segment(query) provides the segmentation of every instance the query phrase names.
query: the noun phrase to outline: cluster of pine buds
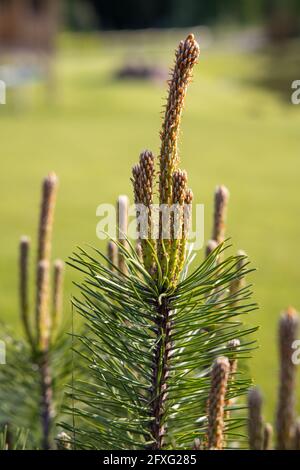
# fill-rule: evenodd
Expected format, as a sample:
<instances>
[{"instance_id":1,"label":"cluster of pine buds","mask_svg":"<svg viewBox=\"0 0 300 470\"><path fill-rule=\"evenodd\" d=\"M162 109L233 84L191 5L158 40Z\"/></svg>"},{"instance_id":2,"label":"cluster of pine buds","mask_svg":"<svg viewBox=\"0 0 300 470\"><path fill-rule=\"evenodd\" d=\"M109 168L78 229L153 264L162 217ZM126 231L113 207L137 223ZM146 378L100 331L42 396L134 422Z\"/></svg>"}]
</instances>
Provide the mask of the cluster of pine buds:
<instances>
[{"instance_id":1,"label":"cluster of pine buds","mask_svg":"<svg viewBox=\"0 0 300 470\"><path fill-rule=\"evenodd\" d=\"M178 140L181 118L188 85L192 77L193 67L197 62L199 54L199 46L191 33L185 41L181 41L176 52L175 62L168 85L168 96L164 116L161 134L161 145L160 154L158 159L159 175L158 185L159 189L158 199L159 203L158 237L153 237L154 216L153 212L155 177L155 161L152 152L146 150L141 154L139 163L133 167L132 175L135 203L137 207L137 220L141 220L139 206L144 204L147 215L147 231L143 230L139 221L137 229L140 236L140 243L144 265L149 272L154 276L157 269L155 258L159 260L163 274L167 284L176 285L184 264L189 223L191 212L190 208L193 197L192 192L187 186L187 173L179 169ZM166 219L163 214L166 208ZM188 206L186 212L183 206Z\"/></svg>"}]
</instances>

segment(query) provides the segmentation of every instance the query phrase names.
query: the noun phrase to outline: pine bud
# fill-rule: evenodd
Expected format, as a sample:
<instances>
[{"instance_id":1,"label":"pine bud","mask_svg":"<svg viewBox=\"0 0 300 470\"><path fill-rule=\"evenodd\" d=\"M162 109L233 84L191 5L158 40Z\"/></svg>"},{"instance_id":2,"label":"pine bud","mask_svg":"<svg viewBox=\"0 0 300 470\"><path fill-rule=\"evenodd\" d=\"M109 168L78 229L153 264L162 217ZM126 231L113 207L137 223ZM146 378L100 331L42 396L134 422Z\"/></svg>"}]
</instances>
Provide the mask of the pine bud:
<instances>
[{"instance_id":1,"label":"pine bud","mask_svg":"<svg viewBox=\"0 0 300 470\"><path fill-rule=\"evenodd\" d=\"M225 226L227 210L228 203L229 197L229 193L228 189L224 186L218 186L215 191L214 214L214 221L213 226L212 239L216 241L219 244L223 242L225 238Z\"/></svg>"},{"instance_id":2,"label":"pine bud","mask_svg":"<svg viewBox=\"0 0 300 470\"><path fill-rule=\"evenodd\" d=\"M214 362L211 375L211 386L208 404L208 448L212 450L220 450L223 448L224 438L224 412L225 400L227 389L230 367L229 360L225 357L219 357Z\"/></svg>"},{"instance_id":3,"label":"pine bud","mask_svg":"<svg viewBox=\"0 0 300 470\"><path fill-rule=\"evenodd\" d=\"M61 321L63 301L63 286L64 268L64 264L62 260L56 260L54 263L54 270L53 293L53 316L52 333L52 337L56 333Z\"/></svg>"},{"instance_id":4,"label":"pine bud","mask_svg":"<svg viewBox=\"0 0 300 470\"><path fill-rule=\"evenodd\" d=\"M47 351L49 346L50 332L51 322L49 312L49 304L48 306L49 298L49 263L47 260L43 260L38 263L37 280L36 320L37 326L37 335L39 347L41 351Z\"/></svg>"},{"instance_id":5,"label":"pine bud","mask_svg":"<svg viewBox=\"0 0 300 470\"><path fill-rule=\"evenodd\" d=\"M242 289L245 283L245 278L243 277L239 277L239 278L232 281L230 285L230 293L233 295L237 293L238 291ZM241 250L237 251L237 255L239 258L237 263L236 268L237 273L241 273L240 272L243 268L247 262L247 256L245 252Z\"/></svg>"},{"instance_id":6,"label":"pine bud","mask_svg":"<svg viewBox=\"0 0 300 470\"><path fill-rule=\"evenodd\" d=\"M185 41L181 41L176 52L175 64L169 84L169 90L161 134L160 169L160 204L171 204L172 200L172 177L173 173L177 168L179 161L177 148L181 117L188 85L191 80L193 67L197 62L199 55L199 47L192 34L189 34Z\"/></svg>"},{"instance_id":7,"label":"pine bud","mask_svg":"<svg viewBox=\"0 0 300 470\"><path fill-rule=\"evenodd\" d=\"M263 430L262 407L262 397L260 392L257 388L253 388L249 390L248 397L248 411L249 413L248 426L249 446L251 450L263 450Z\"/></svg>"},{"instance_id":8,"label":"pine bud","mask_svg":"<svg viewBox=\"0 0 300 470\"><path fill-rule=\"evenodd\" d=\"M280 364L279 387L279 392L277 410L276 428L277 432L277 449L282 450L287 450L292 446L293 432L293 428L295 420L295 403L296 381L296 366L292 361L292 355L293 351L292 346L293 342L297 339L299 320L297 313L293 308L289 307L281 316L279 324L279 358Z\"/></svg>"},{"instance_id":9,"label":"pine bud","mask_svg":"<svg viewBox=\"0 0 300 470\"><path fill-rule=\"evenodd\" d=\"M137 230L140 238L139 242L141 248L144 265L148 272L153 274L155 270L155 264L153 252L156 248L156 244L153 235L153 215L152 211L153 199L153 188L155 172L155 158L151 151L145 150L140 155L139 164L134 166L132 170L133 179L132 180L134 191L135 204L137 205ZM145 213L141 214L141 209ZM142 220L142 227L140 221L140 220Z\"/></svg>"},{"instance_id":10,"label":"pine bud","mask_svg":"<svg viewBox=\"0 0 300 470\"><path fill-rule=\"evenodd\" d=\"M58 184L58 180L55 173L51 173L43 180L42 191L42 197L40 215L39 229L38 244L38 261L45 260L50 261L51 251L51 240L53 224L55 206L57 189Z\"/></svg>"},{"instance_id":11,"label":"pine bud","mask_svg":"<svg viewBox=\"0 0 300 470\"><path fill-rule=\"evenodd\" d=\"M20 308L20 313L25 333L31 345L34 343L33 337L31 331L29 317L28 287L28 276L29 260L30 242L29 238L24 236L20 238L19 249L19 286Z\"/></svg>"}]
</instances>

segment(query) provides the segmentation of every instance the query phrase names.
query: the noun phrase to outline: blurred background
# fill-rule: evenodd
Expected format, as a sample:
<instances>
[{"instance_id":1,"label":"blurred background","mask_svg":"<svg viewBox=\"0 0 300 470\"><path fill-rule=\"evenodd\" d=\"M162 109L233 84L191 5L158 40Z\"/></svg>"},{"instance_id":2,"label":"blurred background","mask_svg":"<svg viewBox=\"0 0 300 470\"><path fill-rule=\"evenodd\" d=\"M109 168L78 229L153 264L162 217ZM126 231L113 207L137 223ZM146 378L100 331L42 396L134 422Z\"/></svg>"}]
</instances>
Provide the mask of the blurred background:
<instances>
[{"instance_id":1,"label":"blurred background","mask_svg":"<svg viewBox=\"0 0 300 470\"><path fill-rule=\"evenodd\" d=\"M291 104L292 82L300 78L300 0L151 0L69 1L41 0L0 0L0 78L7 85L6 105L0 105L0 208L1 220L0 243L0 317L19 331L17 285L17 249L19 237L27 233L35 243L41 180L51 169L59 175L60 183L54 238L54 256L66 259L77 245L88 243L105 248L96 237L96 207L101 203L114 202L119 194L131 195L130 178L131 168L142 149L149 148L158 154L162 107L166 93L166 82L175 47L190 32L194 33L201 47L201 58L188 93L180 146L181 166L188 171L196 202L205 204L205 228L206 240L210 237L214 189L217 184L225 184L231 192L227 234L231 237L235 249L245 249L257 271L252 277L256 300L261 308L246 321L260 326L258 337L260 346L251 362L251 374L262 389L266 399L266 418L272 419L277 385L277 322L280 311L291 304L300 309L299 282L299 233L300 107ZM69 315L73 273L68 269L66 281L65 312ZM198 255L198 260L203 259L203 249Z\"/></svg>"}]
</instances>

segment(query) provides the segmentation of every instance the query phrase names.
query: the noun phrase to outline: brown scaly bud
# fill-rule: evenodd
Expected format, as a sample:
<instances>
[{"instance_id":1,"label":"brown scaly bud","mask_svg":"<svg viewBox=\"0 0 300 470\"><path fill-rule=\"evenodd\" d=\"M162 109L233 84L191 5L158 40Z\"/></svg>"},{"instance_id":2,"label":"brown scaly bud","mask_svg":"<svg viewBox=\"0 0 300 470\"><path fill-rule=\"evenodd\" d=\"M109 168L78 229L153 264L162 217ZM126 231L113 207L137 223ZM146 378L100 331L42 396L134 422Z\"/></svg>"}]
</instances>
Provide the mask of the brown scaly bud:
<instances>
[{"instance_id":1,"label":"brown scaly bud","mask_svg":"<svg viewBox=\"0 0 300 470\"><path fill-rule=\"evenodd\" d=\"M219 357L214 362L211 375L211 387L209 396L208 407L208 448L212 450L222 450L224 442L224 412L225 400L227 389L230 367L229 360L225 357Z\"/></svg>"},{"instance_id":2,"label":"brown scaly bud","mask_svg":"<svg viewBox=\"0 0 300 470\"><path fill-rule=\"evenodd\" d=\"M153 203L153 187L155 171L155 158L150 150L144 150L140 155L139 164L135 165L132 169L132 178L131 180L133 184L134 194L134 198L135 204L142 204L147 207L150 208Z\"/></svg>"},{"instance_id":3,"label":"brown scaly bud","mask_svg":"<svg viewBox=\"0 0 300 470\"><path fill-rule=\"evenodd\" d=\"M72 440L70 436L66 433L65 432L61 432L57 435L56 440L57 451L58 450L72 450Z\"/></svg>"},{"instance_id":4,"label":"brown scaly bud","mask_svg":"<svg viewBox=\"0 0 300 470\"><path fill-rule=\"evenodd\" d=\"M141 187L142 203L147 209L147 226L146 235L148 240L152 240L152 215L153 193L153 187L155 171L155 159L151 151L146 150L140 154L140 183ZM144 243L142 245L145 261L146 266L148 266L148 263L153 263L153 257L151 249L148 244Z\"/></svg>"},{"instance_id":5,"label":"brown scaly bud","mask_svg":"<svg viewBox=\"0 0 300 470\"><path fill-rule=\"evenodd\" d=\"M300 450L300 418L298 418L296 422L294 434L294 446L293 446L295 450Z\"/></svg>"},{"instance_id":6,"label":"brown scaly bud","mask_svg":"<svg viewBox=\"0 0 300 470\"><path fill-rule=\"evenodd\" d=\"M38 341L39 349L44 352L48 350L49 343L51 322L49 314L48 302L49 298L49 263L47 260L43 260L38 263L37 278L37 289L36 312L37 336Z\"/></svg>"},{"instance_id":7,"label":"brown scaly bud","mask_svg":"<svg viewBox=\"0 0 300 470\"><path fill-rule=\"evenodd\" d=\"M141 204L143 198L141 186L141 169L140 164L136 164L132 169L132 176L131 180L133 185L134 195L134 200L135 204Z\"/></svg>"},{"instance_id":8,"label":"brown scaly bud","mask_svg":"<svg viewBox=\"0 0 300 470\"><path fill-rule=\"evenodd\" d=\"M54 268L53 291L53 305L52 328L52 337L54 336L58 329L61 321L63 301L63 286L64 268L64 264L62 260L56 260L54 263Z\"/></svg>"},{"instance_id":9,"label":"brown scaly bud","mask_svg":"<svg viewBox=\"0 0 300 470\"><path fill-rule=\"evenodd\" d=\"M180 255L182 247L184 234L183 235L184 215L184 206L187 189L187 173L181 170L177 170L173 173L172 182L173 187L172 194L172 210L170 220L170 236L172 240L170 244L169 278L171 282L176 283L180 267Z\"/></svg>"},{"instance_id":10,"label":"brown scaly bud","mask_svg":"<svg viewBox=\"0 0 300 470\"><path fill-rule=\"evenodd\" d=\"M295 419L295 403L296 381L296 366L292 361L292 352L293 354L292 343L296 340L299 323L299 319L296 311L291 306L281 316L278 335L279 343L279 358L280 364L279 387L279 391L276 422L277 446L277 450L287 450L292 446L293 430Z\"/></svg>"},{"instance_id":11,"label":"brown scaly bud","mask_svg":"<svg viewBox=\"0 0 300 470\"><path fill-rule=\"evenodd\" d=\"M266 423L264 426L263 437L263 450L270 450L272 449L273 433L273 428L271 424L270 423Z\"/></svg>"},{"instance_id":12,"label":"brown scaly bud","mask_svg":"<svg viewBox=\"0 0 300 470\"><path fill-rule=\"evenodd\" d=\"M112 265L110 264L109 265L110 270L114 271L115 270L113 266L111 265L118 266L118 248L116 244L111 240L110 240L107 245L107 255L109 260Z\"/></svg>"},{"instance_id":13,"label":"brown scaly bud","mask_svg":"<svg viewBox=\"0 0 300 470\"><path fill-rule=\"evenodd\" d=\"M118 240L121 245L126 249L127 243L126 239L128 228L128 197L125 195L120 195L117 201L117 214L118 236ZM127 268L125 263L124 256L119 249L118 256L118 262L119 268L123 273L127 274Z\"/></svg>"},{"instance_id":14,"label":"brown scaly bud","mask_svg":"<svg viewBox=\"0 0 300 470\"><path fill-rule=\"evenodd\" d=\"M187 189L185 197L185 204L190 205L188 204L192 204L193 198L193 193L191 189L189 189L191 188Z\"/></svg>"},{"instance_id":15,"label":"brown scaly bud","mask_svg":"<svg viewBox=\"0 0 300 470\"><path fill-rule=\"evenodd\" d=\"M145 149L140 155L140 173L142 198L142 202L146 207L150 208L153 203L153 184L155 172L155 158L151 151Z\"/></svg>"},{"instance_id":16,"label":"brown scaly bud","mask_svg":"<svg viewBox=\"0 0 300 470\"><path fill-rule=\"evenodd\" d=\"M205 255L207 257L217 248L218 244L215 240L209 240L206 246L206 250Z\"/></svg>"},{"instance_id":17,"label":"brown scaly bud","mask_svg":"<svg viewBox=\"0 0 300 470\"><path fill-rule=\"evenodd\" d=\"M141 169L140 164L136 164L132 169L132 176L131 180L133 185L134 199L134 203L137 205L142 204L143 198L142 190L141 185ZM138 221L139 216L139 212L138 209L136 214L137 220L137 231L139 235L141 230L141 229L140 225Z\"/></svg>"},{"instance_id":18,"label":"brown scaly bud","mask_svg":"<svg viewBox=\"0 0 300 470\"><path fill-rule=\"evenodd\" d=\"M240 346L240 340L238 339L235 339L228 341L227 346L231 351L236 351ZM230 373L231 379L237 371L237 359L235 358L230 358L229 363L230 361Z\"/></svg>"},{"instance_id":19,"label":"brown scaly bud","mask_svg":"<svg viewBox=\"0 0 300 470\"><path fill-rule=\"evenodd\" d=\"M236 357L231 357L229 360L230 368L229 379L229 383L233 383L235 378L235 373L236 375L238 365L238 361ZM229 350L234 352L235 351L240 347L240 342L237 338L232 340L228 341L227 346ZM226 407L229 407L233 403L231 399L227 399L226 402ZM230 416L230 412L228 409L226 412L226 418L228 419Z\"/></svg>"},{"instance_id":20,"label":"brown scaly bud","mask_svg":"<svg viewBox=\"0 0 300 470\"><path fill-rule=\"evenodd\" d=\"M151 151L145 150L140 155L139 164L134 166L132 172L133 176L132 180L134 191L135 204L142 206L137 208L137 230L140 237L140 242L143 256L144 266L151 274L155 271L153 251L155 248L155 243L152 231L153 216L152 212L153 198L153 188L155 172L155 159ZM146 212L141 214L141 210ZM141 226L140 220L143 221Z\"/></svg>"},{"instance_id":21,"label":"brown scaly bud","mask_svg":"<svg viewBox=\"0 0 300 470\"><path fill-rule=\"evenodd\" d=\"M175 216L172 221L171 228L171 239L181 238L182 235L181 232L183 221L183 212L182 207L185 201L186 194L187 188L187 175L186 171L182 170L176 170L173 174L172 180L173 188L173 198L172 203L178 210L175 211Z\"/></svg>"},{"instance_id":22,"label":"brown scaly bud","mask_svg":"<svg viewBox=\"0 0 300 470\"><path fill-rule=\"evenodd\" d=\"M218 186L215 191L214 212L213 230L212 235L212 239L216 241L219 244L223 242L225 238L225 226L227 209L229 197L229 193L228 189L224 186Z\"/></svg>"},{"instance_id":23,"label":"brown scaly bud","mask_svg":"<svg viewBox=\"0 0 300 470\"><path fill-rule=\"evenodd\" d=\"M53 224L56 197L58 181L57 177L55 173L51 173L43 180L42 191L42 199L40 213L39 231L38 238L38 261L45 260L50 261L51 249L51 240Z\"/></svg>"},{"instance_id":24,"label":"brown scaly bud","mask_svg":"<svg viewBox=\"0 0 300 470\"><path fill-rule=\"evenodd\" d=\"M184 203L183 213L182 236L181 243L179 249L178 260L176 272L175 277L177 283L178 278L180 274L183 269L186 257L186 247L190 229L192 218L192 209L193 193L191 189L187 189L186 191Z\"/></svg>"},{"instance_id":25,"label":"brown scaly bud","mask_svg":"<svg viewBox=\"0 0 300 470\"><path fill-rule=\"evenodd\" d=\"M188 238L191 222L192 214L192 210L193 194L192 189L188 188L185 193L184 210L183 231L183 235L186 240Z\"/></svg>"},{"instance_id":26,"label":"brown scaly bud","mask_svg":"<svg viewBox=\"0 0 300 470\"><path fill-rule=\"evenodd\" d=\"M19 283L20 305L20 313L25 333L31 345L35 344L34 343L33 336L31 332L29 317L28 287L28 270L29 258L30 242L29 238L24 236L20 238L19 249Z\"/></svg>"},{"instance_id":27,"label":"brown scaly bud","mask_svg":"<svg viewBox=\"0 0 300 470\"><path fill-rule=\"evenodd\" d=\"M159 186L160 192L160 204L172 204L172 176L179 162L177 146L181 117L188 85L191 80L193 67L197 62L199 55L199 47L193 35L189 34L185 41L181 41L176 52L175 63L169 83L169 89L167 101L161 134L160 169L160 182Z\"/></svg>"},{"instance_id":28,"label":"brown scaly bud","mask_svg":"<svg viewBox=\"0 0 300 470\"><path fill-rule=\"evenodd\" d=\"M174 171L173 176L172 174L173 193L173 197L172 204L178 204L183 205L184 201L185 203L185 199L187 188L187 174L185 170L179 170L181 169Z\"/></svg>"},{"instance_id":29,"label":"brown scaly bud","mask_svg":"<svg viewBox=\"0 0 300 470\"><path fill-rule=\"evenodd\" d=\"M262 407L262 397L260 392L257 388L253 388L249 390L248 397L248 411L249 415L248 422L248 428L249 446L251 450L263 450L263 430Z\"/></svg>"}]
</instances>

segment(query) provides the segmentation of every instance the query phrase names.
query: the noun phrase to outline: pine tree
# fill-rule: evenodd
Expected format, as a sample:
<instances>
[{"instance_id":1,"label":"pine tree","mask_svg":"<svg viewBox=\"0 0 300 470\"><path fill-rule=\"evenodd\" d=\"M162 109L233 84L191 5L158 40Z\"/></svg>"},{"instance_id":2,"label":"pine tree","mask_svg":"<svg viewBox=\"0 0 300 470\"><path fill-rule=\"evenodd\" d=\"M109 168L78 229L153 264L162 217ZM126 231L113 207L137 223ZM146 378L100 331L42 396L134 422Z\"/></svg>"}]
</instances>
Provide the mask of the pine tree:
<instances>
[{"instance_id":1,"label":"pine tree","mask_svg":"<svg viewBox=\"0 0 300 470\"><path fill-rule=\"evenodd\" d=\"M241 316L257 308L250 298L252 292L242 282L249 271L246 255L225 256L227 246L223 239L224 229L222 215L227 201L223 198L217 215L222 238L218 237L215 244L206 257L191 274L187 274L190 263L187 253L188 234L193 196L187 182L187 173L179 168L178 138L182 113L188 85L199 54L199 47L191 33L178 47L170 81L161 134L161 149L157 159L149 149L141 153L139 162L132 170L133 191L137 210L138 250L126 237L109 241L108 256L97 249L86 250L80 249L70 258L70 265L82 272L83 280L77 286L80 293L73 298L74 309L83 317L86 328L84 334L74 334L74 351L82 361L85 372L85 380L75 379L70 387L68 412L73 416L74 426L64 424L66 431L72 436L74 449L141 449L200 448L214 433L214 412L219 418L217 442L211 437L208 442L211 447L220 449L238 439L238 430L245 422L233 401L246 392L250 382L235 370L238 358L247 357L253 342L247 335L255 330L243 327ZM214 406L211 376L216 373L213 364L228 364L224 378L226 386L220 386L221 394L217 411ZM161 210L158 220L158 239L152 231L154 221L153 202L156 195L160 204L169 210L174 204L176 211L167 212L165 220ZM125 213L118 219L123 221L122 232L127 231L124 225ZM222 188L220 195L226 195ZM238 347L231 347L238 341Z\"/></svg>"}]
</instances>

